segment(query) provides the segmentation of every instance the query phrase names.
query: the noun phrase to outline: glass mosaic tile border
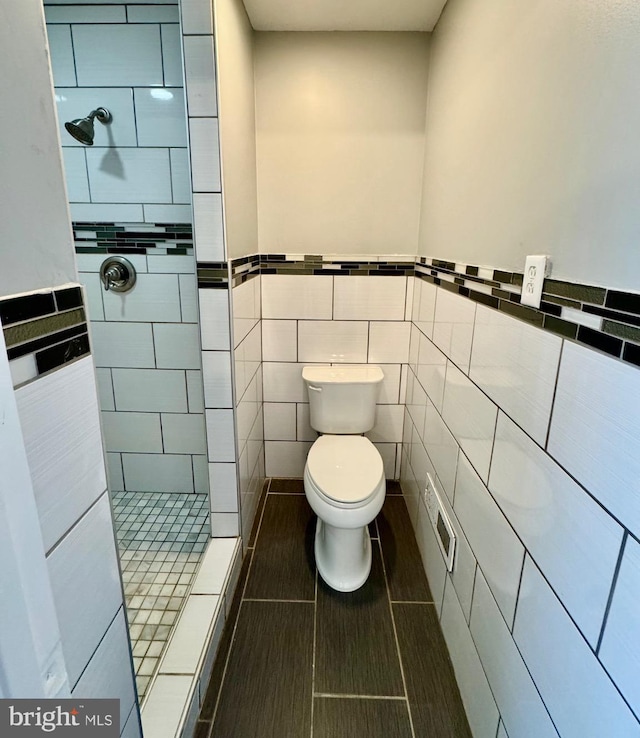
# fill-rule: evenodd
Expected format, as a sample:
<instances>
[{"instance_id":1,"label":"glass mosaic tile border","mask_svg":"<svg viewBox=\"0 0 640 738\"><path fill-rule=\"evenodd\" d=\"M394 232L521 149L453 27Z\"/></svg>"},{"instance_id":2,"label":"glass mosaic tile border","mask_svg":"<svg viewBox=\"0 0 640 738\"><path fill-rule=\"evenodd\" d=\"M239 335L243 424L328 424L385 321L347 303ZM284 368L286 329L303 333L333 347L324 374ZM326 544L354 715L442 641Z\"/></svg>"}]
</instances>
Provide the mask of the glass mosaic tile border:
<instances>
[{"instance_id":1,"label":"glass mosaic tile border","mask_svg":"<svg viewBox=\"0 0 640 738\"><path fill-rule=\"evenodd\" d=\"M85 253L154 254L181 255L193 253L193 226L188 223L159 223L155 224L99 222L75 222L72 223L76 253Z\"/></svg>"},{"instance_id":2,"label":"glass mosaic tile border","mask_svg":"<svg viewBox=\"0 0 640 738\"><path fill-rule=\"evenodd\" d=\"M587 346L604 352L634 366L640 366L640 294L547 278L544 282L541 305L538 309L520 305L523 273L453 262L424 256L390 255L253 254L229 262L231 285L235 286L258 274L346 276L414 276L442 287L450 291ZM202 288L212 287L228 289L227 262L206 263L198 262L198 286Z\"/></svg>"},{"instance_id":3,"label":"glass mosaic tile border","mask_svg":"<svg viewBox=\"0 0 640 738\"><path fill-rule=\"evenodd\" d=\"M523 274L490 269L424 257L417 257L415 276L473 300L502 311L569 339L596 349L640 367L640 318L640 295L594 286L552 279L544 279L541 305L538 309L520 305Z\"/></svg>"},{"instance_id":4,"label":"glass mosaic tile border","mask_svg":"<svg viewBox=\"0 0 640 738\"><path fill-rule=\"evenodd\" d=\"M9 362L21 361L25 368L20 372L24 377L23 381L34 378L90 353L89 341L82 289L77 285L8 298L0 299L0 321L2 325Z\"/></svg>"}]
</instances>

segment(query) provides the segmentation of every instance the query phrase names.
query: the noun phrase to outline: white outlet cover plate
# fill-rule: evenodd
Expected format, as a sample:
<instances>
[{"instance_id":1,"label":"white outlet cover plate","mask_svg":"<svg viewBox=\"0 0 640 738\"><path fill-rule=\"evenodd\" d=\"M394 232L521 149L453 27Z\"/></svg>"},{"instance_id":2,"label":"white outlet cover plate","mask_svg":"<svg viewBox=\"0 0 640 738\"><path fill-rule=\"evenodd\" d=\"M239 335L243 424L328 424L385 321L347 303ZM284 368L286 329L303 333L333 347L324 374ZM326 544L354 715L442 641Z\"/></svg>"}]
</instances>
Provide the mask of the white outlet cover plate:
<instances>
[{"instance_id":1,"label":"white outlet cover plate","mask_svg":"<svg viewBox=\"0 0 640 738\"><path fill-rule=\"evenodd\" d=\"M539 308L540 304L544 280L547 272L547 263L548 257L545 255L530 255L526 257L521 299L521 304Z\"/></svg>"}]
</instances>

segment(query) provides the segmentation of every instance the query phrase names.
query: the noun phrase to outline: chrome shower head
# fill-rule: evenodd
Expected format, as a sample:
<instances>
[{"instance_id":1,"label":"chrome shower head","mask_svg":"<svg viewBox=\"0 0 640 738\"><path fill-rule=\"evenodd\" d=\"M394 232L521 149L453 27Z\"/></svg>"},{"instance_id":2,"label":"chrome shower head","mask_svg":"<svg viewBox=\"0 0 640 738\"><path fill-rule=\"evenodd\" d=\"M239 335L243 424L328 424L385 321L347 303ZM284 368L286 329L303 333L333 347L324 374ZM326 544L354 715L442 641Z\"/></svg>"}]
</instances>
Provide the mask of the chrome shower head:
<instances>
[{"instance_id":1,"label":"chrome shower head","mask_svg":"<svg viewBox=\"0 0 640 738\"><path fill-rule=\"evenodd\" d=\"M89 146L93 145L94 135L94 118L97 118L101 123L106 124L110 123L112 119L110 112L105 108L100 107L92 111L87 117L80 119L76 119L70 122L65 122L65 128L71 136L81 143Z\"/></svg>"}]
</instances>

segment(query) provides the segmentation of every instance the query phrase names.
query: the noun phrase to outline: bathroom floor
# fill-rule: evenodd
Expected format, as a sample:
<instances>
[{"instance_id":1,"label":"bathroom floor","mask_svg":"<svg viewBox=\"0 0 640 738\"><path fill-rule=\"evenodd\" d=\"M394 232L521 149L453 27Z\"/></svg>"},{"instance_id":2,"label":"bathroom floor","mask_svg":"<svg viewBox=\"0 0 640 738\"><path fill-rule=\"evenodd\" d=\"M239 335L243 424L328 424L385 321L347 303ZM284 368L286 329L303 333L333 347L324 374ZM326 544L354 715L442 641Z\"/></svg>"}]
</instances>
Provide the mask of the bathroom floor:
<instances>
[{"instance_id":1,"label":"bathroom floor","mask_svg":"<svg viewBox=\"0 0 640 738\"><path fill-rule=\"evenodd\" d=\"M397 483L388 482L385 506L370 528L373 546L372 572L366 584L354 593L338 593L328 588L316 574L313 556L315 517L305 498L301 480L271 480L258 511L257 535L252 534L239 583L195 731L195 738L466 738L471 736L404 501Z\"/></svg>"},{"instance_id":2,"label":"bathroom floor","mask_svg":"<svg viewBox=\"0 0 640 738\"><path fill-rule=\"evenodd\" d=\"M112 496L113 507L121 564L139 697L142 701L150 681L158 666L173 626L184 604L209 537L208 499L206 495L193 495L158 493L115 492Z\"/></svg>"}]
</instances>

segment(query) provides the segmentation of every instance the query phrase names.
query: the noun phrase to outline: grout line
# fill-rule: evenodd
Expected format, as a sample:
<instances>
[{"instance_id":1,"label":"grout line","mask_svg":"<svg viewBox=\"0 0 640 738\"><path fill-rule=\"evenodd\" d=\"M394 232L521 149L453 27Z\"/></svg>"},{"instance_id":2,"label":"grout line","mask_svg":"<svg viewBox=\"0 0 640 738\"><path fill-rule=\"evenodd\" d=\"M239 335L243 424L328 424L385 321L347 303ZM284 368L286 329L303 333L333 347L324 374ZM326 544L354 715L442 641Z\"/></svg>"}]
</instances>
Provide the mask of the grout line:
<instances>
[{"instance_id":1,"label":"grout line","mask_svg":"<svg viewBox=\"0 0 640 738\"><path fill-rule=\"evenodd\" d=\"M352 699L375 700L397 701L402 702L406 702L408 698L400 696L373 695L359 694L345 694L323 693L314 693L314 697L333 699Z\"/></svg>"},{"instance_id":2,"label":"grout line","mask_svg":"<svg viewBox=\"0 0 640 738\"><path fill-rule=\"evenodd\" d=\"M286 603L297 603L314 604L316 600L297 600L289 599L267 598L243 598L243 602L263 602Z\"/></svg>"},{"instance_id":3,"label":"grout line","mask_svg":"<svg viewBox=\"0 0 640 738\"><path fill-rule=\"evenodd\" d=\"M627 545L629 535L625 530L621 543L620 549L613 576L608 599L603 617L602 624L595 650L595 654L599 657L599 653L606 628L610 611L618 581L619 574Z\"/></svg>"},{"instance_id":4,"label":"grout line","mask_svg":"<svg viewBox=\"0 0 640 738\"><path fill-rule=\"evenodd\" d=\"M235 640L239 620L244 600L244 597L254 561L254 554L252 554L251 559L243 586L235 622L233 625L233 630L229 644L229 648L226 657L223 671L214 708L211 719L211 732L212 732L216 717L221 695L224 687L229 663Z\"/></svg>"},{"instance_id":5,"label":"grout line","mask_svg":"<svg viewBox=\"0 0 640 738\"><path fill-rule=\"evenodd\" d=\"M268 497L270 493L271 479L269 479L268 487L265 493L259 520L254 539L252 548L255 554L255 552L260 533L266 507ZM247 574L247 582L249 575L249 571ZM243 595L244 597L244 590ZM253 564L253 558L252 561Z\"/></svg>"},{"instance_id":6,"label":"grout line","mask_svg":"<svg viewBox=\"0 0 640 738\"><path fill-rule=\"evenodd\" d=\"M562 365L562 361L566 340L562 339L558 360L558 364L553 387L553 394L550 409L547 430L545 437L545 442L543 448L547 454L551 430L553 416L560 374L560 370Z\"/></svg>"},{"instance_id":7,"label":"grout line","mask_svg":"<svg viewBox=\"0 0 640 738\"><path fill-rule=\"evenodd\" d=\"M400 651L397 629L392 605L384 556L382 554L382 547L379 543L380 551L380 555L385 583L387 598L394 636L397 654L402 678L404 693L404 699L406 702L410 725L412 738L416 738L411 709L408 697L404 667Z\"/></svg>"},{"instance_id":8,"label":"grout line","mask_svg":"<svg viewBox=\"0 0 640 738\"><path fill-rule=\"evenodd\" d=\"M314 726L314 706L316 693L315 692L315 676L316 654L317 621L318 577L318 572L316 567L315 579L314 598L314 613L313 636L312 665L312 677L311 700L311 719L310 736L313 738Z\"/></svg>"}]
</instances>

